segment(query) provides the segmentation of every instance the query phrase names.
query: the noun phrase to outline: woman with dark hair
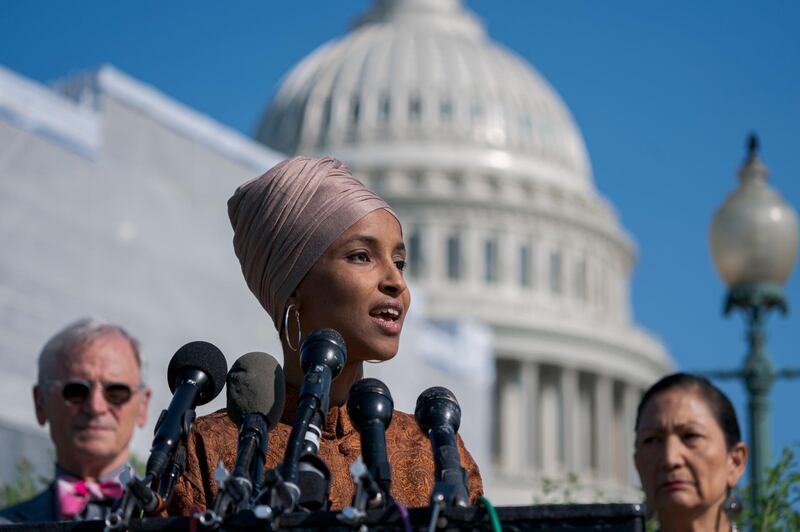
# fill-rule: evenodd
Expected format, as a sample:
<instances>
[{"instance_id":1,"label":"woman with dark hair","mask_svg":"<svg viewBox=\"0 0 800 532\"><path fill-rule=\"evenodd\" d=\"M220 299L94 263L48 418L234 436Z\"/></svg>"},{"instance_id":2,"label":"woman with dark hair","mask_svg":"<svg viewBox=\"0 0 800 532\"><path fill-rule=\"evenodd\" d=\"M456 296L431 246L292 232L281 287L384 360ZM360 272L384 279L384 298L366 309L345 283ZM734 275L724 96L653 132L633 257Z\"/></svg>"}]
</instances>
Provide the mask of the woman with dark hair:
<instances>
[{"instance_id":1,"label":"woman with dark hair","mask_svg":"<svg viewBox=\"0 0 800 532\"><path fill-rule=\"evenodd\" d=\"M748 453L747 445L742 442L738 422L731 401L706 378L684 373L677 373L663 378L646 391L638 407L635 427L636 437L634 458L649 507L658 517L662 531L728 531L736 529L728 515L732 500L731 493L744 471Z\"/></svg>"},{"instance_id":2,"label":"woman with dark hair","mask_svg":"<svg viewBox=\"0 0 800 532\"><path fill-rule=\"evenodd\" d=\"M304 378L299 359L299 347L310 332L322 328L335 328L346 341L347 363L331 386L330 405L318 452L331 471L330 494L334 511L351 503L354 489L349 469L361 452L359 436L348 416L345 405L351 386L363 376L363 362L389 360L397 354L401 331L411 298L403 274L406 254L400 222L387 203L356 180L343 163L331 158L296 157L282 162L263 175L240 186L228 202L228 212L234 233L233 244L248 286L269 315L281 338L286 385L286 406L280 423L271 431L266 466L272 469L281 463L297 407L299 389ZM224 410L198 419L188 439L186 472L177 484L168 508L171 514L188 514L195 508L207 508L215 498L218 483L211 476L221 460L229 470L234 466L238 429ZM392 496L407 506L426 506L434 484L434 462L430 442L411 415L396 411L386 433L388 459L392 467ZM483 493L478 467L458 437L459 452L468 476L471 501Z\"/></svg>"}]
</instances>

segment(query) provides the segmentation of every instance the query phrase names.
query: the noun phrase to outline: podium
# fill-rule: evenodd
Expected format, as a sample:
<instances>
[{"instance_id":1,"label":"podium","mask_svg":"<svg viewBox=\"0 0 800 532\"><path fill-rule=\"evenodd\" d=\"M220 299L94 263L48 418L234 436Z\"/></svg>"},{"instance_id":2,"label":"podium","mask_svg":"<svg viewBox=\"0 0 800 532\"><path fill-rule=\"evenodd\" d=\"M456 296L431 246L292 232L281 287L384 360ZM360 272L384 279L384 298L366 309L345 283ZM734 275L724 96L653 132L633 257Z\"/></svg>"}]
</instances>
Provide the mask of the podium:
<instances>
[{"instance_id":1,"label":"podium","mask_svg":"<svg viewBox=\"0 0 800 532\"><path fill-rule=\"evenodd\" d=\"M586 532L593 531L616 532L645 532L645 515L643 506L639 504L565 504L518 507L497 507L496 511L504 531L521 531ZM277 528L273 528L265 521L257 519L251 514L242 514L228 518L218 530L231 532L284 530L295 532L303 532L315 530L328 530L342 532L358 530L358 526L352 526L339 521L338 513L330 512L296 513L280 516ZM487 510L481 507L442 509L439 521L440 531L493 530ZM190 531L199 532L215 530L201 526L195 519L185 517L138 519L130 524L130 532ZM29 532L102 532L105 526L102 521L47 523L0 526L0 532L24 531ZM364 524L371 531L396 532L406 530L401 516L394 508L381 511L370 511ZM415 532L428 530L431 513L430 508L410 508L408 512L408 523Z\"/></svg>"}]
</instances>

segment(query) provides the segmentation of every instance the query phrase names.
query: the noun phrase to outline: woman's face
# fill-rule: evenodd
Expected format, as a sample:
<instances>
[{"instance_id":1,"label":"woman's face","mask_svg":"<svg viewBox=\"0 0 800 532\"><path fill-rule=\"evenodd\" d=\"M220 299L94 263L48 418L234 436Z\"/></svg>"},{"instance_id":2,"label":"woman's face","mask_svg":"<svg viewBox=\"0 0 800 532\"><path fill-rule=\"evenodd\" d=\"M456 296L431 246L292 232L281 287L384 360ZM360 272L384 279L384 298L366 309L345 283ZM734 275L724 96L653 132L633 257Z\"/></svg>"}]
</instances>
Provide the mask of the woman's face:
<instances>
[{"instance_id":1,"label":"woman's face","mask_svg":"<svg viewBox=\"0 0 800 532\"><path fill-rule=\"evenodd\" d=\"M385 360L392 358L398 350L400 333L410 302L410 296L403 274L406 254L399 223L387 210L381 209L372 212L347 229L324 253L305 277L294 294L304 336L319 328L333 328L343 335L346 343L348 361Z\"/></svg>"},{"instance_id":2,"label":"woman's face","mask_svg":"<svg viewBox=\"0 0 800 532\"><path fill-rule=\"evenodd\" d=\"M642 412L636 438L635 462L648 503L659 515L676 511L698 516L719 507L726 497L727 489L733 487L743 473L747 451L743 443L739 443L733 449L728 450L723 432L706 401L696 389L671 389L658 394L648 401Z\"/></svg>"}]
</instances>

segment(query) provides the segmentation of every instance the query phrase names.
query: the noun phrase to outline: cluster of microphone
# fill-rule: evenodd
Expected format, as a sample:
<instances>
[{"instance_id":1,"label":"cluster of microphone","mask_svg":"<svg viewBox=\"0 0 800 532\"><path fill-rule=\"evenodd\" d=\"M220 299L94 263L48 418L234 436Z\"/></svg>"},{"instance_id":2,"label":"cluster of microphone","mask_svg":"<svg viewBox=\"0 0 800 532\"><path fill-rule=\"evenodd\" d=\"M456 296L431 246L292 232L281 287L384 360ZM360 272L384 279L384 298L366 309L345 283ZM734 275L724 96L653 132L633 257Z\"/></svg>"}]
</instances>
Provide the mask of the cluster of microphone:
<instances>
[{"instance_id":1,"label":"cluster of microphone","mask_svg":"<svg viewBox=\"0 0 800 532\"><path fill-rule=\"evenodd\" d=\"M321 329L311 333L300 346L300 362L304 375L292 428L282 462L278 467L264 472L270 432L278 423L284 410L285 382L282 368L275 358L266 353L252 352L239 357L228 372L225 357L215 346L205 342L191 342L178 350L169 364L168 380L173 396L168 408L162 412L158 422L144 477L130 479L118 507L106 518L106 531L127 529L131 518L163 512L177 480L184 471L186 458L185 442L195 418L195 407L211 401L226 383L228 416L239 427L235 465L229 473L221 462L214 473L219 489L214 503L199 516L200 525L217 528L228 517L244 513L271 521L289 512L328 510L331 472L318 453L330 403L331 385L346 364L346 349L343 337L333 329ZM362 454L350 468L356 489L351 505L341 512L339 519L355 526L365 519L367 510L387 508L394 501L391 490L392 472L386 445L386 431L392 420L394 404L388 387L378 379L365 378L352 385L347 403L347 414L360 435ZM417 400L415 414L418 424L430 439L435 463L435 479L431 505L437 509L469 505L467 475L462 466L456 440L461 414L457 400L450 390L434 386L424 391Z\"/></svg>"}]
</instances>

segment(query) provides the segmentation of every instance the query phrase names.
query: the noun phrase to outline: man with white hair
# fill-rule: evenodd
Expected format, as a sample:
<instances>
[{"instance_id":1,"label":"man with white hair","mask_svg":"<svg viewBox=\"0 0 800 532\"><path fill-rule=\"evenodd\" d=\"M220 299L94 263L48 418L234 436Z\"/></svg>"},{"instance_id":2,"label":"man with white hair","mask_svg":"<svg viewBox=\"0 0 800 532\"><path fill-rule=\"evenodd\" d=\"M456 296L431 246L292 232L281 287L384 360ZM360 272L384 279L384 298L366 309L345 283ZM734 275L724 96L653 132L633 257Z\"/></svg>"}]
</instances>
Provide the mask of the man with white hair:
<instances>
[{"instance_id":1,"label":"man with white hair","mask_svg":"<svg viewBox=\"0 0 800 532\"><path fill-rule=\"evenodd\" d=\"M138 342L121 327L99 319L81 319L63 329L48 341L39 355L37 384L32 388L37 419L40 425L48 424L56 455L55 480L41 493L31 499L0 511L0 522L18 523L44 521L103 519L122 492L122 483L131 473L128 447L135 425L144 426L151 390L142 383Z\"/></svg>"}]
</instances>

